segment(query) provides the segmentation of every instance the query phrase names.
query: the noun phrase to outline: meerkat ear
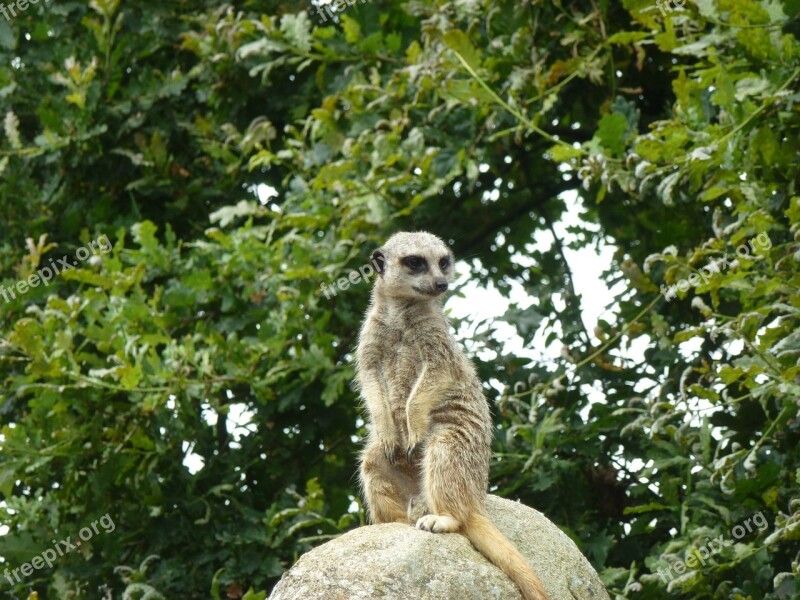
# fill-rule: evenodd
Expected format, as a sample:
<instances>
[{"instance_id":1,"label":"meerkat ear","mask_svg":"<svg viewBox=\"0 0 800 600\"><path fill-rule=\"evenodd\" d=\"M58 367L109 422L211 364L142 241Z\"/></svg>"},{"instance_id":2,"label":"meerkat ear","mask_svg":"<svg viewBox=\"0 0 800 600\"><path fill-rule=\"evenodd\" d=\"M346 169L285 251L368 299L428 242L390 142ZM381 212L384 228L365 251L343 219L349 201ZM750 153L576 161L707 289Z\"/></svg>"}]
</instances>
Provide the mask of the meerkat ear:
<instances>
[{"instance_id":1,"label":"meerkat ear","mask_svg":"<svg viewBox=\"0 0 800 600\"><path fill-rule=\"evenodd\" d=\"M377 273L381 275L385 273L386 264L384 251L380 247L372 253L371 257L371 261Z\"/></svg>"}]
</instances>

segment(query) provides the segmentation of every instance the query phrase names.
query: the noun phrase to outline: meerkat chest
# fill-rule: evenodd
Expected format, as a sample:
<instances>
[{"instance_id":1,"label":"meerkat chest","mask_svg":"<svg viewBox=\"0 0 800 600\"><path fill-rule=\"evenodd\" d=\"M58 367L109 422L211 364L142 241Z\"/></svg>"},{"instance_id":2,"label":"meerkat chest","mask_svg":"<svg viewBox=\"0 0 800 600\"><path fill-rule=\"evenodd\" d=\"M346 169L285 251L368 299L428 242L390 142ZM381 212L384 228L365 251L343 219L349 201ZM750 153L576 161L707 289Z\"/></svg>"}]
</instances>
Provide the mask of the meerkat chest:
<instances>
[{"instance_id":1,"label":"meerkat chest","mask_svg":"<svg viewBox=\"0 0 800 600\"><path fill-rule=\"evenodd\" d=\"M377 326L365 341L362 353L365 358L364 364L374 371L379 378L387 393L392 404L403 404L416 381L428 357L429 352L420 344L417 336L412 334L406 329L397 327Z\"/></svg>"},{"instance_id":2,"label":"meerkat chest","mask_svg":"<svg viewBox=\"0 0 800 600\"><path fill-rule=\"evenodd\" d=\"M381 369L387 387L390 403L397 408L404 408L408 397L419 376L423 366L421 359L417 356L406 346L398 345L382 364Z\"/></svg>"}]
</instances>

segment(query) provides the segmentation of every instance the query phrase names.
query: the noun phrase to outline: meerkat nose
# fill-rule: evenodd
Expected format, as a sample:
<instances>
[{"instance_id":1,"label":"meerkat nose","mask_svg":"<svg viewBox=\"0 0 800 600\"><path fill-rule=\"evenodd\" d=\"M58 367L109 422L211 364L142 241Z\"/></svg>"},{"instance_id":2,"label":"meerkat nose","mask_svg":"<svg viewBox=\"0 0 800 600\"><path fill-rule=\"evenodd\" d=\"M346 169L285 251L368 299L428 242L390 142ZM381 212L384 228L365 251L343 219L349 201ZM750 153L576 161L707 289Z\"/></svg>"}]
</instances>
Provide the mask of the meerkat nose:
<instances>
[{"instance_id":1,"label":"meerkat nose","mask_svg":"<svg viewBox=\"0 0 800 600\"><path fill-rule=\"evenodd\" d=\"M448 288L448 284L445 278L436 278L435 283L435 287L436 291L441 292L445 292Z\"/></svg>"}]
</instances>

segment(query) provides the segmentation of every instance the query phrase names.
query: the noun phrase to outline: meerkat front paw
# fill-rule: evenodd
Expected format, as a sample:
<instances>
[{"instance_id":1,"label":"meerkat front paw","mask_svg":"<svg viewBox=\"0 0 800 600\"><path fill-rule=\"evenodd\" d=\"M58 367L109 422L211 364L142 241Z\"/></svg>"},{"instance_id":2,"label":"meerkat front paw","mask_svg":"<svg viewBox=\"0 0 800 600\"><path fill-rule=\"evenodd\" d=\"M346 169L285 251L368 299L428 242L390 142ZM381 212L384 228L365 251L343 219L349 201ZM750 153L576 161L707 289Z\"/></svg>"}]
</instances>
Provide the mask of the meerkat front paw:
<instances>
[{"instance_id":1,"label":"meerkat front paw","mask_svg":"<svg viewBox=\"0 0 800 600\"><path fill-rule=\"evenodd\" d=\"M394 440L388 439L383 439L379 442L385 457L389 464L394 465L397 459L397 456L400 451L400 447Z\"/></svg>"}]
</instances>

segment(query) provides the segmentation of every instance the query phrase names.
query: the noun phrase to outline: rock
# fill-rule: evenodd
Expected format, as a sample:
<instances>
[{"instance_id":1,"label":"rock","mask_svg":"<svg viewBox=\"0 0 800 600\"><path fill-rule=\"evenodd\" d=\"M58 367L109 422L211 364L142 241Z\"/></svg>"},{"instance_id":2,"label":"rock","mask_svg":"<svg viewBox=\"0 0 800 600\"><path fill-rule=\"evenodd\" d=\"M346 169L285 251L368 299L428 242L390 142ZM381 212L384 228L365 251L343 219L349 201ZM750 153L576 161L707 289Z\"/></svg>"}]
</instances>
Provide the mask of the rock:
<instances>
[{"instance_id":1,"label":"rock","mask_svg":"<svg viewBox=\"0 0 800 600\"><path fill-rule=\"evenodd\" d=\"M400 524L383 524L362 527L351 531L308 552L286 573L270 595L269 600L372 600L380 598L390 600L519 600L521 596L517 587L501 570L489 562L460 534L433 534ZM516 546L535 569L552 600L610 599L597 574L569 537L539 512L524 505L489 495L487 502L488 513L494 523Z\"/></svg>"}]
</instances>

